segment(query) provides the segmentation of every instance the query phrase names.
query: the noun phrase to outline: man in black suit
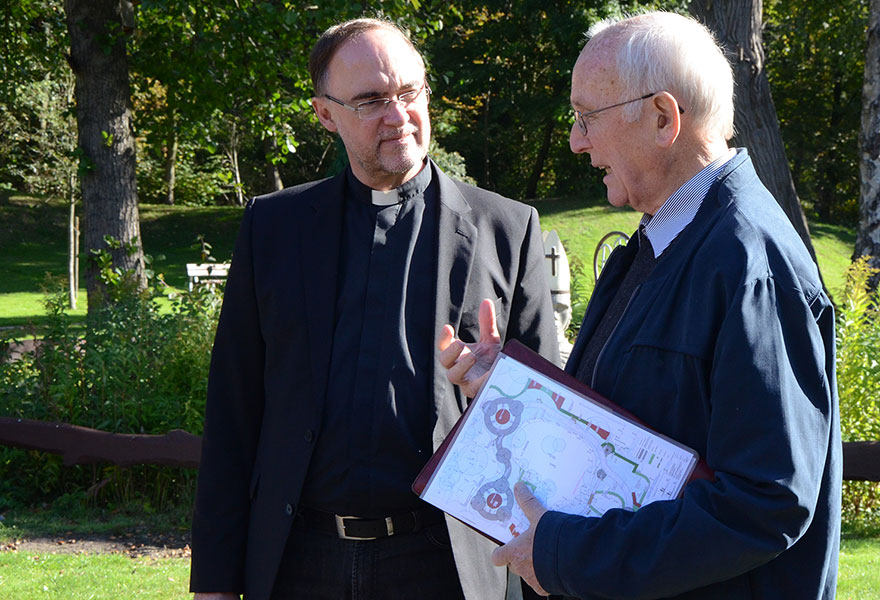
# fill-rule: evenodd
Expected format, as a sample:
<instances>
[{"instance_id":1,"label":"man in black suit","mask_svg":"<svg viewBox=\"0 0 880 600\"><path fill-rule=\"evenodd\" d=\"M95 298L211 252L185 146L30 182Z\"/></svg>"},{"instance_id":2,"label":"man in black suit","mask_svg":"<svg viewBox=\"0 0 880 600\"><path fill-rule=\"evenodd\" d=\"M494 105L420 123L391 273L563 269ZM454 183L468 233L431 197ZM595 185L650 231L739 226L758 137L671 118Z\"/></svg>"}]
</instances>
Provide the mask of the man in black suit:
<instances>
[{"instance_id":1,"label":"man in black suit","mask_svg":"<svg viewBox=\"0 0 880 600\"><path fill-rule=\"evenodd\" d=\"M488 600L520 595L519 580L491 564L492 543L423 502L409 489L412 481L466 407L466 398L451 386L438 364L434 341L445 323L453 324L462 340L477 341L481 327L497 315L499 340L516 338L554 360L558 356L537 213L534 209L447 177L426 155L430 137L427 84L423 60L404 33L389 22L359 18L325 31L310 55L314 109L322 125L342 138L351 165L341 175L253 199L246 208L230 271L212 357L202 455L194 517L191 589L201 598L319 598L465 598Z\"/></svg>"}]
</instances>

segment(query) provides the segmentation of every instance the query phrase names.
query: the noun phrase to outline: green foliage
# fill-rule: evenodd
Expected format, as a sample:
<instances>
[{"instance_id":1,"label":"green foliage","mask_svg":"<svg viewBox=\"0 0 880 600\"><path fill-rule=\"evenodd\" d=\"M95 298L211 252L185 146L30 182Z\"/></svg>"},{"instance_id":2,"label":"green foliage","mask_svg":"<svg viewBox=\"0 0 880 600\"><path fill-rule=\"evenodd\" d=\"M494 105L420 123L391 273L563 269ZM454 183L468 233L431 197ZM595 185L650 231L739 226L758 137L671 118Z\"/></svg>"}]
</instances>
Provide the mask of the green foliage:
<instances>
[{"instance_id":1,"label":"green foliage","mask_svg":"<svg viewBox=\"0 0 880 600\"><path fill-rule=\"evenodd\" d=\"M104 302L90 318L85 334L66 313L66 293L50 294L46 303L49 326L38 352L0 365L0 415L63 422L119 433L163 434L174 428L200 434L202 428L210 351L222 296L215 286L203 286L173 297L170 313L159 313L157 302L158 293L153 287L141 292L129 276L116 272L108 262L100 270L112 302ZM29 503L68 493L88 491L89 496L107 504L139 502L148 511L190 498L195 474L188 470L145 466L133 468L85 466L62 469L59 457L0 447L0 496L6 502Z\"/></svg>"},{"instance_id":2,"label":"green foliage","mask_svg":"<svg viewBox=\"0 0 880 600\"><path fill-rule=\"evenodd\" d=\"M862 257L853 264L848 271L844 295L840 304L837 328L837 371L841 418L841 433L844 441L880 440L880 292L868 292L867 282L874 270L869 267L866 258ZM880 526L880 484L872 482L857 482L849 481L844 483L844 522L860 528Z\"/></svg>"},{"instance_id":3,"label":"green foliage","mask_svg":"<svg viewBox=\"0 0 880 600\"><path fill-rule=\"evenodd\" d=\"M231 174L222 156L198 149L192 142L184 142L177 153L174 193L175 203L190 206L202 206L232 203L229 196L231 189ZM164 157L154 155L155 146L145 145L137 163L137 179L140 202L161 203L165 201L168 186L165 177Z\"/></svg>"},{"instance_id":4,"label":"green foliage","mask_svg":"<svg viewBox=\"0 0 880 600\"><path fill-rule=\"evenodd\" d=\"M430 65L429 74L435 94L431 101L435 120L444 123L436 132L441 144L462 154L478 184L511 197L529 199L585 193L598 194L604 190L596 176L585 169L586 160L571 153L568 140L572 124L569 97L572 68L584 42L584 33L599 19L646 7L680 8L681 2L535 0L497 1L451 6L435 1L434 12L444 16L444 29L424 41Z\"/></svg>"},{"instance_id":5,"label":"green foliage","mask_svg":"<svg viewBox=\"0 0 880 600\"><path fill-rule=\"evenodd\" d=\"M9 0L0 4L0 133L0 183L31 193L66 195L69 183L68 177L75 169L72 153L76 145L76 129L72 113L73 99L73 76L65 62L59 58L69 50L62 0Z\"/></svg>"},{"instance_id":6,"label":"green foliage","mask_svg":"<svg viewBox=\"0 0 880 600\"><path fill-rule=\"evenodd\" d=\"M467 170L464 158L458 152L448 151L441 147L434 138L432 139L429 148L429 155L446 174L461 181L475 185L475 180L467 174Z\"/></svg>"},{"instance_id":7,"label":"green foliage","mask_svg":"<svg viewBox=\"0 0 880 600\"><path fill-rule=\"evenodd\" d=\"M844 0L837 2L815 2L808 0L775 0L764 3L764 41L767 72L793 178L802 202L824 221L856 224L858 216L859 180L858 148L868 6L868 0Z\"/></svg>"},{"instance_id":8,"label":"green foliage","mask_svg":"<svg viewBox=\"0 0 880 600\"><path fill-rule=\"evenodd\" d=\"M60 79L45 78L22 83L17 94L6 102L0 102L0 136L5 141L0 147L0 180L29 193L68 195L70 182L69 178L77 169L75 161L81 158L73 152L76 145L76 127L71 113L73 77L69 75Z\"/></svg>"}]
</instances>

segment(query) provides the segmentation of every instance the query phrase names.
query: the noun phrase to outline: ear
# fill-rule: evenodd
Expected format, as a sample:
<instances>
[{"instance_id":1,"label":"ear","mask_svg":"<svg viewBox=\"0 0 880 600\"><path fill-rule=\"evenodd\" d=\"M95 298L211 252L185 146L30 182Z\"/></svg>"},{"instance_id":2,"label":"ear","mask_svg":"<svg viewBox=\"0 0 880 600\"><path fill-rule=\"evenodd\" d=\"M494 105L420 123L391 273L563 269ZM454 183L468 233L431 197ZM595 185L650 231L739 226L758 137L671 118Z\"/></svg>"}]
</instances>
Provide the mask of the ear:
<instances>
[{"instance_id":1,"label":"ear","mask_svg":"<svg viewBox=\"0 0 880 600\"><path fill-rule=\"evenodd\" d=\"M675 142L681 131L681 115L677 101L669 92L660 92L651 98L652 117L654 121L656 142L658 146L665 148L671 147Z\"/></svg>"},{"instance_id":2,"label":"ear","mask_svg":"<svg viewBox=\"0 0 880 600\"><path fill-rule=\"evenodd\" d=\"M337 132L338 128L335 122L327 100L325 98L313 97L311 100L312 107L320 123L329 131L333 133Z\"/></svg>"}]
</instances>

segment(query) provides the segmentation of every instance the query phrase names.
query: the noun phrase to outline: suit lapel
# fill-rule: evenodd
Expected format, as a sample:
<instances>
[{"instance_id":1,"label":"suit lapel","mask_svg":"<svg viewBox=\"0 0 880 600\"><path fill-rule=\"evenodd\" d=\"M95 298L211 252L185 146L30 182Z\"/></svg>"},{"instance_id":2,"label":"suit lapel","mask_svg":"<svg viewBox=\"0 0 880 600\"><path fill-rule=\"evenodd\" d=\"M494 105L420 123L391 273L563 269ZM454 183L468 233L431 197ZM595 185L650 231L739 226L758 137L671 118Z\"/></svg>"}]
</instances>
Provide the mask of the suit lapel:
<instances>
[{"instance_id":1,"label":"suit lapel","mask_svg":"<svg viewBox=\"0 0 880 600\"><path fill-rule=\"evenodd\" d=\"M311 205L301 225L299 258L304 276L302 284L304 293L306 322L308 323L309 354L316 397L323 399L327 380L333 336L339 252L341 243L342 213L344 202L344 173L313 187L308 193L312 196L306 201Z\"/></svg>"},{"instance_id":2,"label":"suit lapel","mask_svg":"<svg viewBox=\"0 0 880 600\"><path fill-rule=\"evenodd\" d=\"M435 311L435 340L439 337L442 327L447 323L457 327L460 321L473 262L477 238L477 228L468 218L471 208L453 181L432 164L438 183L438 244L435 288L436 292ZM465 408L449 401L453 396L451 384L447 381L444 368L435 368L433 379L434 400L435 408L432 425L435 450ZM434 351L434 366L439 365L439 351L432 340Z\"/></svg>"}]
</instances>

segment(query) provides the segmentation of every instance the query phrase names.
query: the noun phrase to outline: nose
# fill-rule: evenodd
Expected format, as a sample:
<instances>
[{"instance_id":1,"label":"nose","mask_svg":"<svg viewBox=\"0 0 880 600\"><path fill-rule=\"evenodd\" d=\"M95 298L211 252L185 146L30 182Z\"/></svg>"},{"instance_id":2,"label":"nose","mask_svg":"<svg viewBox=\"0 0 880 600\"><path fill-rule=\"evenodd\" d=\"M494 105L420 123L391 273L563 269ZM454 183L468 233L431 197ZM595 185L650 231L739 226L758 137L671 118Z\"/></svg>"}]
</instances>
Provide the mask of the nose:
<instances>
[{"instance_id":1,"label":"nose","mask_svg":"<svg viewBox=\"0 0 880 600\"><path fill-rule=\"evenodd\" d=\"M570 133L570 148L572 152L576 154L588 152L591 147L588 135L583 134L576 123L572 123Z\"/></svg>"},{"instance_id":2,"label":"nose","mask_svg":"<svg viewBox=\"0 0 880 600\"><path fill-rule=\"evenodd\" d=\"M384 122L390 125L402 125L409 121L407 106L395 99L386 106L386 111L383 117Z\"/></svg>"}]
</instances>

